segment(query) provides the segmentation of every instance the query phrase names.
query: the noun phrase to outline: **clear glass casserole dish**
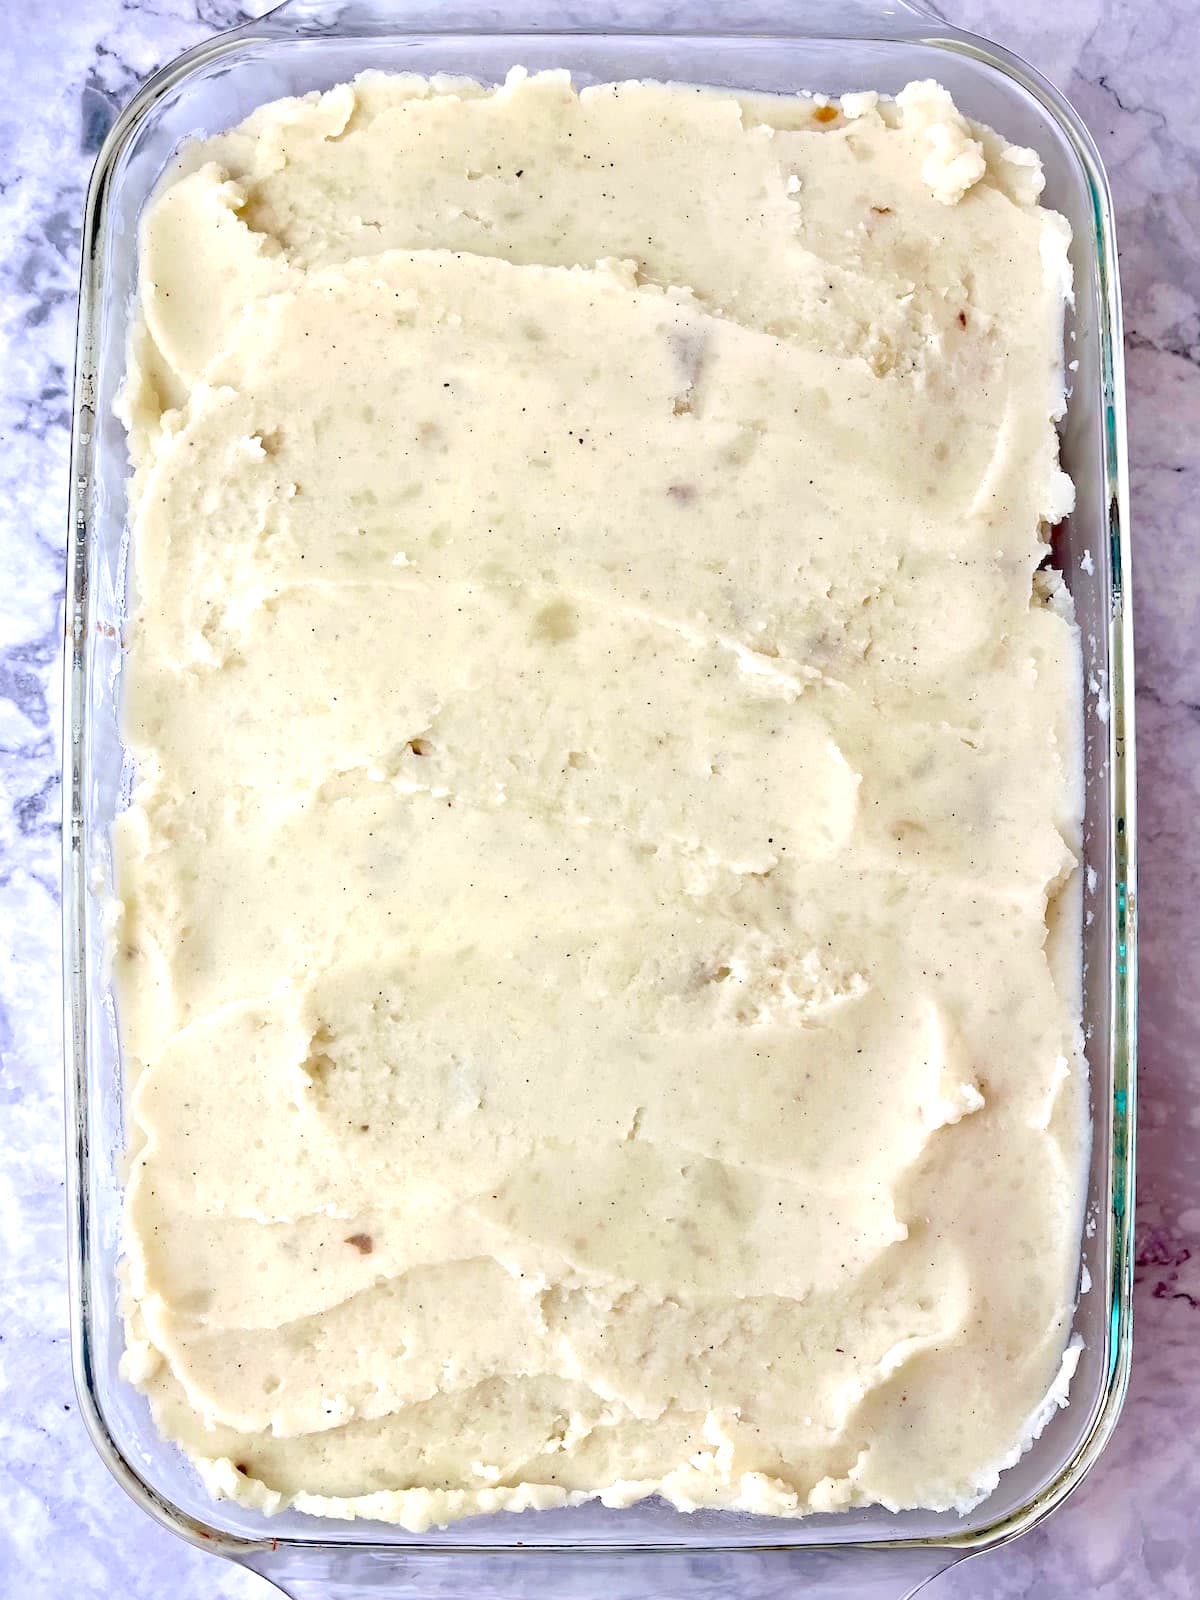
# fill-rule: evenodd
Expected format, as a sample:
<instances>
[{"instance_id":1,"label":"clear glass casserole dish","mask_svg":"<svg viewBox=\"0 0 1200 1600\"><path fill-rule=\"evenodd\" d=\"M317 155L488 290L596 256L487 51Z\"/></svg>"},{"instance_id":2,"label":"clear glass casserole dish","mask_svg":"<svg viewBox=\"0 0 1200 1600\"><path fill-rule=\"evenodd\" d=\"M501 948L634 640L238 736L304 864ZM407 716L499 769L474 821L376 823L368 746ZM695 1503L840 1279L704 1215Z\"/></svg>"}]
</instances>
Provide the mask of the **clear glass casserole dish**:
<instances>
[{"instance_id":1,"label":"clear glass casserole dish","mask_svg":"<svg viewBox=\"0 0 1200 1600\"><path fill-rule=\"evenodd\" d=\"M98 161L87 201L77 360L68 567L64 899L73 1350L81 1410L108 1467L141 1506L182 1536L257 1569L290 1593L521 1594L548 1580L584 1591L647 1595L691 1584L808 1587L813 1593L906 1594L955 1559L1009 1540L1041 1520L1081 1479L1113 1430L1130 1360L1135 952L1133 737L1123 370L1115 246L1107 183L1092 141L1068 104L1032 70L997 47L887 0L827 0L777 20L733 6L664 7L662 24L623 28L604 18L561 29L495 8L363 0L291 0L260 21L195 48L149 81L116 123ZM685 1516L657 1502L616 1510L594 1506L477 1520L424 1535L211 1503L183 1457L157 1436L144 1398L117 1376L123 1337L116 1296L125 1112L115 1007L105 960L105 903L111 889L110 823L127 800L132 771L119 734L118 699L127 600L126 446L114 409L134 288L136 228L141 207L182 139L231 127L261 102L346 80L367 68L463 73L495 83L514 65L569 67L580 83L641 76L745 89L894 92L912 78L937 77L967 113L1042 154L1047 180L1045 200L1072 223L1075 302L1069 320L1070 401L1062 432L1062 458L1077 487L1076 511L1056 533L1054 557L1072 592L1084 637L1086 802L1085 831L1084 1019L1091 1076L1092 1139L1081 1272L1076 1331L1084 1343L1070 1399L989 1498L967 1514L864 1510L796 1522L704 1511Z\"/></svg>"}]
</instances>

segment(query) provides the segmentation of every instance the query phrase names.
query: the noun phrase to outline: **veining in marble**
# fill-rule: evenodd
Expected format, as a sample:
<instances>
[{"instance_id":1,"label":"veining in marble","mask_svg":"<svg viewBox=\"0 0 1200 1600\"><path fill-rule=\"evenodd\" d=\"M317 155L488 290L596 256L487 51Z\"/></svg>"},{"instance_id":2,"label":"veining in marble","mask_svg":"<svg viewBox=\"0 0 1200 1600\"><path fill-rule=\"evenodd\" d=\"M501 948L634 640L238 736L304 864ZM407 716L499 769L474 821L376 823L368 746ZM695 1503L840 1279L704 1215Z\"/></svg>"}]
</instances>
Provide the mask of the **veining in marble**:
<instances>
[{"instance_id":1,"label":"veining in marble","mask_svg":"<svg viewBox=\"0 0 1200 1600\"><path fill-rule=\"evenodd\" d=\"M1200 1007L1200 555L1195 529L1200 442L1200 120L1195 115L1200 19L1195 0L1008 0L938 0L946 20L998 38L1035 62L1070 94L1099 141L1115 191L1126 309L1135 555L1142 874L1141 1108L1135 1363L1129 1403L1110 1448L1078 1493L1044 1525L1016 1543L953 1569L924 1591L940 1600L1190 1599L1200 1593ZM185 1546L137 1511L107 1475L77 1419L68 1361L64 1242L59 906L59 792L60 642L78 233L88 170L114 113L148 72L195 41L252 13L229 0L49 0L38 6L0 4L0 445L0 1506L0 1598L244 1600L270 1592L261 1580Z\"/></svg>"}]
</instances>

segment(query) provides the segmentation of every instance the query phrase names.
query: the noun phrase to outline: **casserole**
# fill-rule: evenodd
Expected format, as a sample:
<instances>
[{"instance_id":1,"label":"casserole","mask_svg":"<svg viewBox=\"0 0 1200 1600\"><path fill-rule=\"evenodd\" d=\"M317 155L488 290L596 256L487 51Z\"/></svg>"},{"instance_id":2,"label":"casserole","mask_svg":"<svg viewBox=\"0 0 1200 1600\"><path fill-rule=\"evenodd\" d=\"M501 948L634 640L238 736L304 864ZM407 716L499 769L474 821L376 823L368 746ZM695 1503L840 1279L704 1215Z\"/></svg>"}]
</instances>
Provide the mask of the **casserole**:
<instances>
[{"instance_id":1,"label":"casserole","mask_svg":"<svg viewBox=\"0 0 1200 1600\"><path fill-rule=\"evenodd\" d=\"M176 1530L256 1568L291 1592L363 1592L412 1584L423 1593L524 1589L571 1564L573 1581L642 1593L675 1586L699 1551L731 1582L813 1582L898 1593L962 1553L997 1543L1033 1524L1079 1480L1112 1428L1128 1368L1132 1095L1133 855L1124 427L1115 260L1105 181L1088 137L1067 107L1025 67L963 35L910 14L830 7L808 15L803 29L699 17L665 32L551 31L505 16L503 31L471 32L473 19L454 7L431 16L401 5L325 6L294 0L259 23L201 46L154 78L117 122L96 167L85 226L69 563L68 751L70 808L65 860L74 1340L82 1410L107 1461L133 1495ZM111 409L123 368L139 211L181 139L230 127L260 102L342 81L367 68L461 73L496 82L514 65L570 67L578 82L647 77L764 91L898 89L911 78L938 77L966 112L1043 155L1047 202L1070 219L1077 300L1067 333L1072 391L1061 448L1078 493L1075 513L1057 532L1054 559L1072 591L1084 639L1086 728L1084 1018L1091 1072L1092 1141L1084 1267L1092 1285L1076 1317L1083 1348L1068 1410L1060 1412L988 1499L968 1514L859 1512L792 1523L708 1511L685 1518L657 1503L618 1511L592 1506L474 1523L419 1536L210 1504L184 1462L154 1431L145 1402L116 1375L122 1340L116 1297L124 1101L114 1004L104 959L110 823L127 798L133 768L121 744L117 710L126 598L125 441Z\"/></svg>"}]
</instances>

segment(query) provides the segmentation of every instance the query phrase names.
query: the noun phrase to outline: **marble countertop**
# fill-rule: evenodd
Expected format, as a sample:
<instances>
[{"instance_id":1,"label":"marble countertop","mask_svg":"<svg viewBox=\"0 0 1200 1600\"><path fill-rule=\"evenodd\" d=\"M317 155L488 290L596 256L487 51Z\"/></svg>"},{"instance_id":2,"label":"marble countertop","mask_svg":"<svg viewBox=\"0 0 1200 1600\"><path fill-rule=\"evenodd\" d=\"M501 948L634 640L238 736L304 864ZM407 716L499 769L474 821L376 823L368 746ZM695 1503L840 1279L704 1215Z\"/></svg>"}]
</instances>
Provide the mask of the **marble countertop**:
<instances>
[{"instance_id":1,"label":"marble countertop","mask_svg":"<svg viewBox=\"0 0 1200 1600\"><path fill-rule=\"evenodd\" d=\"M1011 1546L951 1570L924 1592L940 1600L1189 1597L1200 1592L1200 1314L1200 980L1200 545L1194 533L1200 442L1200 135L1193 74L1200 61L1193 0L940 0L948 20L999 39L1036 63L1069 93L1098 139L1115 190L1127 319L1135 557L1142 873L1141 1098L1136 1347L1131 1395L1111 1447L1081 1489L1048 1523ZM89 168L115 110L151 70L200 38L251 14L231 0L44 0L38 7L5 6L0 33L0 311L0 1043L0 1594L83 1600L116 1594L177 1600L245 1600L270 1593L262 1580L186 1547L135 1509L108 1476L79 1423L70 1372L64 1263L60 1011L58 742L62 590L79 219Z\"/></svg>"}]
</instances>

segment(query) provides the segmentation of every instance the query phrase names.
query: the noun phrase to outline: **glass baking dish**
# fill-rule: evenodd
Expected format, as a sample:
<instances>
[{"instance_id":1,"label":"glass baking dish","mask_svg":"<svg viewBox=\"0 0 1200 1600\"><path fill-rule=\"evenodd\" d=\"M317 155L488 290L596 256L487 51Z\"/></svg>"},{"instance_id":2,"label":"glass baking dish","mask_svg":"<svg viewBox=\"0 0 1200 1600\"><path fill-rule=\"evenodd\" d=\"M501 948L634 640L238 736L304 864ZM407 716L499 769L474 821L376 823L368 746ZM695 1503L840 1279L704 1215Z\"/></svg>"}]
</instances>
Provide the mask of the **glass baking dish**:
<instances>
[{"instance_id":1,"label":"glass baking dish","mask_svg":"<svg viewBox=\"0 0 1200 1600\"><path fill-rule=\"evenodd\" d=\"M67 587L64 898L73 1351L81 1410L104 1461L140 1506L185 1538L253 1567L291 1594L523 1594L548 1581L582 1592L648 1596L692 1585L825 1594L908 1594L956 1558L1006 1541L1037 1523L1077 1485L1113 1430L1129 1372L1134 1091L1135 871L1129 549L1121 329L1113 223L1106 179L1091 139L1070 106L1030 68L998 47L888 0L823 0L770 15L738 5L669 5L634 29L602 16L560 27L498 7L375 0L289 0L260 21L200 45L154 76L119 117L97 161L86 209L77 359ZM483 1518L419 1536L365 1522L341 1523L285 1513L273 1518L208 1498L183 1457L156 1434L144 1398L117 1376L123 1338L116 1293L125 1108L114 1002L105 959L105 903L111 891L110 826L129 795L132 767L120 739L118 702L127 591L126 448L114 411L134 288L136 227L141 207L181 140L231 127L260 102L344 81L366 68L458 73L495 83L513 66L567 66L581 83L642 76L744 89L895 92L912 78L937 77L967 113L1042 154L1047 202L1072 223L1075 302L1068 325L1069 406L1062 430L1062 458L1077 487L1076 511L1055 533L1054 557L1072 591L1084 638L1086 799L1083 995L1091 1085L1092 1140L1076 1334L1083 1342L1070 1400L987 1500L966 1515L866 1510L796 1521L705 1511L686 1516L656 1501L617 1511L596 1506Z\"/></svg>"}]
</instances>

